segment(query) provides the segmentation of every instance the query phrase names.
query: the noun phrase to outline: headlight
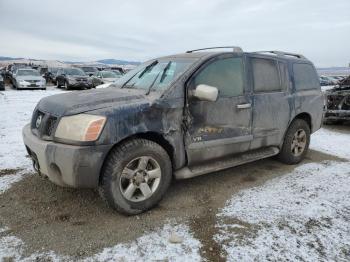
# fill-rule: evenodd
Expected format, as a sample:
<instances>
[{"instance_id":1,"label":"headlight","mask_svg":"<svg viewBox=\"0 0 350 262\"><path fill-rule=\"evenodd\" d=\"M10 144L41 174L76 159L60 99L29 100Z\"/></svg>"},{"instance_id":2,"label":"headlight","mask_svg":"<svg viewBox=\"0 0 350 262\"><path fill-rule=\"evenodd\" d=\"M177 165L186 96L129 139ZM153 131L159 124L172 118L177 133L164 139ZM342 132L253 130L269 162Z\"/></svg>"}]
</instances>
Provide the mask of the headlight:
<instances>
[{"instance_id":1,"label":"headlight","mask_svg":"<svg viewBox=\"0 0 350 262\"><path fill-rule=\"evenodd\" d=\"M106 117L86 114L80 114L78 115L63 117L60 121L57 128L55 133L55 137L58 138L70 140L83 142L87 142L96 141L99 137L102 131L106 121Z\"/></svg>"},{"instance_id":2,"label":"headlight","mask_svg":"<svg viewBox=\"0 0 350 262\"><path fill-rule=\"evenodd\" d=\"M19 83L20 85L25 86L30 85L30 83L24 80L20 80Z\"/></svg>"}]
</instances>

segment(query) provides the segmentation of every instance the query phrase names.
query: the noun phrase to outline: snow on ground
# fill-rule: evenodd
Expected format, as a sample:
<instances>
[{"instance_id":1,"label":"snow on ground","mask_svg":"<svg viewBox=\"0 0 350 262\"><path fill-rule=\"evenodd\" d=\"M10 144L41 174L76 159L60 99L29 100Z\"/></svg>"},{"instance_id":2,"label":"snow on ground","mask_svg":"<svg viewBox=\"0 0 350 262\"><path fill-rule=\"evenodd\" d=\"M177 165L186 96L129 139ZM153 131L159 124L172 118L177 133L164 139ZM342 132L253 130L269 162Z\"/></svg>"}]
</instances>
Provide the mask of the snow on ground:
<instances>
[{"instance_id":1,"label":"snow on ground","mask_svg":"<svg viewBox=\"0 0 350 262\"><path fill-rule=\"evenodd\" d=\"M201 245L199 241L195 239L189 231L188 227L184 225L176 225L166 224L164 227L154 232L146 234L129 243L117 245L113 247L105 248L102 252L95 255L95 256L84 259L85 262L100 261L185 261L200 261L199 249ZM24 261L71 261L76 259L65 256L60 256L54 253L53 251L44 253L36 253L32 254L28 257L24 255L24 251L25 245L23 241L13 236L7 236L0 238L0 262L7 258ZM169 243L169 236L175 233L184 239L182 243Z\"/></svg>"},{"instance_id":2,"label":"snow on ground","mask_svg":"<svg viewBox=\"0 0 350 262\"><path fill-rule=\"evenodd\" d=\"M217 215L218 234L213 238L222 245L229 261L276 260L305 260L310 261L349 260L350 254L350 162L325 161L321 163L312 163L301 165L288 174L274 179L261 186L244 190L227 201L226 205ZM22 141L21 128L30 121L32 112L37 102L43 97L61 92L59 89L48 91L12 91L0 92L0 110L2 114L0 125L0 170L13 169L19 170L11 175L0 175L0 194L21 178L25 172L32 169L30 160L25 157L26 153ZM201 244L193 236L186 225L168 224L158 230L144 235L133 241L106 248L100 253L86 259L86 261L106 261L110 260L133 261L142 260L197 261L201 260L199 253ZM350 144L350 135L323 128L312 135L310 148L350 160L350 148L345 146ZM5 232L11 229L0 228L0 261L8 256L18 260L71 260L71 258L58 255L53 252L32 254L28 257L24 255L25 242ZM173 244L168 241L170 235L174 231L185 240L180 244Z\"/></svg>"},{"instance_id":3,"label":"snow on ground","mask_svg":"<svg viewBox=\"0 0 350 262\"><path fill-rule=\"evenodd\" d=\"M25 172L32 169L32 163L30 159L26 157L27 153L22 140L22 130L23 126L30 122L32 113L38 101L43 97L61 92L61 90L40 91L36 90L30 91L17 91L11 90L4 92L0 92L0 110L1 114L0 131L0 170L8 169L10 173L12 169L19 170L15 174L0 176L0 193L6 190L14 183L20 180Z\"/></svg>"},{"instance_id":4,"label":"snow on ground","mask_svg":"<svg viewBox=\"0 0 350 262\"><path fill-rule=\"evenodd\" d=\"M28 91L30 90L17 91L13 90L2 92L0 92L0 110L1 114L0 131L0 169L16 169L31 168L31 161L25 157L27 153L23 144L22 137L22 128L28 123L29 123L34 109L37 103L41 98L58 93L63 91L55 89L57 90L43 91L36 90Z\"/></svg>"},{"instance_id":5,"label":"snow on ground","mask_svg":"<svg viewBox=\"0 0 350 262\"><path fill-rule=\"evenodd\" d=\"M244 190L239 194L232 197L218 215L217 225L219 232L215 237L216 241L222 245L230 261L253 261L270 260L277 261L281 260L322 261L349 261L350 254L350 162L325 161L321 163L310 163L299 166L290 173L272 180L262 186ZM346 146L350 144L350 135L322 129L312 136L311 149L346 158L350 160L350 147Z\"/></svg>"},{"instance_id":6,"label":"snow on ground","mask_svg":"<svg viewBox=\"0 0 350 262\"><path fill-rule=\"evenodd\" d=\"M329 129L322 128L316 132L311 136L311 140L310 147L312 149L343 158L350 159L350 133L348 134L338 132L329 130Z\"/></svg>"}]
</instances>

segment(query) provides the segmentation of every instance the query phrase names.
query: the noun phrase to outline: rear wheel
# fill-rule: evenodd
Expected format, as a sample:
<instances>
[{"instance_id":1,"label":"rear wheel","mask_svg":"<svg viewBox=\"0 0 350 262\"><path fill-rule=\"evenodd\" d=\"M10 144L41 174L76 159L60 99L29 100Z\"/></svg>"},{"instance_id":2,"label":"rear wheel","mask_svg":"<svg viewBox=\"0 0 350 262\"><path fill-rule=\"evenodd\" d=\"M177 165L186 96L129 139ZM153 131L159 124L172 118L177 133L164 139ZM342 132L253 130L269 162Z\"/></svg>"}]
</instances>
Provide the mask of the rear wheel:
<instances>
[{"instance_id":1,"label":"rear wheel","mask_svg":"<svg viewBox=\"0 0 350 262\"><path fill-rule=\"evenodd\" d=\"M289 164L296 164L303 160L308 150L310 141L310 128L307 122L301 119L295 119L291 124L285 136L284 142L281 150L278 156L279 160L280 160L284 163Z\"/></svg>"},{"instance_id":2,"label":"rear wheel","mask_svg":"<svg viewBox=\"0 0 350 262\"><path fill-rule=\"evenodd\" d=\"M101 180L99 190L101 196L109 206L122 213L130 215L141 213L153 207L161 200L169 186L172 178L172 170L170 158L165 150L161 146L154 142L143 139L134 139L124 143L113 150L108 157L105 163L101 176Z\"/></svg>"}]
</instances>

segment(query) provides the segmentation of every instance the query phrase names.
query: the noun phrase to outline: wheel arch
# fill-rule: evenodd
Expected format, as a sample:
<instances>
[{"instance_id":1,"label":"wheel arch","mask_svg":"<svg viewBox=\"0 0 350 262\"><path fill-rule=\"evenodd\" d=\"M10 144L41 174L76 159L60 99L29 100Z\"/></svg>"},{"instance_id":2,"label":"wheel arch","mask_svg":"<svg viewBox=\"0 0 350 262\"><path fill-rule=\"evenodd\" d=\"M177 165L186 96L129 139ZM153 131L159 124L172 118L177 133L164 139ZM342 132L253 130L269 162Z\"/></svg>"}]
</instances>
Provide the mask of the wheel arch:
<instances>
[{"instance_id":1,"label":"wheel arch","mask_svg":"<svg viewBox=\"0 0 350 262\"><path fill-rule=\"evenodd\" d=\"M162 147L167 153L168 154L171 161L172 168L174 169L175 157L174 148L170 143L169 141L165 139L162 135L156 132L152 131L147 131L149 132L145 132L134 134L130 136L126 137L119 141L115 144L113 146L106 155L103 161L100 172L99 177L99 185L101 181L101 175L104 169L105 163L108 157L114 149L127 141L134 139L140 138L149 140L156 143Z\"/></svg>"},{"instance_id":2,"label":"wheel arch","mask_svg":"<svg viewBox=\"0 0 350 262\"><path fill-rule=\"evenodd\" d=\"M301 119L305 121L308 125L310 129L311 132L312 128L312 118L310 114L306 112L302 112L302 113L297 114L288 125L288 126L284 132L283 138L280 144L280 147L281 149L284 142L285 137L292 123L297 119Z\"/></svg>"}]
</instances>

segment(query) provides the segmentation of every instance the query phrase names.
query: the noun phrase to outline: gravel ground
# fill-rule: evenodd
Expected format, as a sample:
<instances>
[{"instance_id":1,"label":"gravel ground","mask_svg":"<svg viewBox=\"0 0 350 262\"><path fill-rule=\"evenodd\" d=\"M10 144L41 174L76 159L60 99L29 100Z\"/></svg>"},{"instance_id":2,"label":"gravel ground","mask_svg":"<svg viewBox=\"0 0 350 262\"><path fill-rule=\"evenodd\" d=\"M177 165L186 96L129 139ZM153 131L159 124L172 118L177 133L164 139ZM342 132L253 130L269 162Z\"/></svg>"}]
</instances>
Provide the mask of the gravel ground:
<instances>
[{"instance_id":1,"label":"gravel ground","mask_svg":"<svg viewBox=\"0 0 350 262\"><path fill-rule=\"evenodd\" d=\"M47 91L5 91L0 94L0 111L7 112L5 119L0 125L0 259L31 260L40 259L106 261L111 259L125 261L146 260L195 261L204 260L211 261L264 260L269 259L276 260L321 260L350 258L350 250L348 244L349 238L339 237L350 224L348 197L350 196L349 151L344 149L344 144L350 143L350 125L325 127L313 136L314 142L304 162L296 166L284 165L273 159L267 159L184 181L174 181L164 200L154 210L138 216L126 217L106 208L95 190L79 190L57 187L46 179L34 174L30 166L30 161L25 155L20 136L20 128L29 120L32 108L41 97L62 91L52 88ZM332 225L324 223L313 213L306 212L312 207L318 208L321 203L332 221ZM329 248L314 252L317 247L316 231L308 232L304 226L311 218L310 227L319 228L319 243L331 245ZM319 192L312 198L320 201L307 201L311 194L303 194L302 187L309 187L311 191ZM299 256L291 256L288 250L288 244L296 253L298 240L303 249ZM332 242L328 242L322 237L327 226L333 231ZM297 207L301 202L305 208L300 208L304 217L300 217L288 200L294 198L293 202ZM176 234L182 239L181 243L175 244L168 241L172 234ZM329 193L338 189L340 193L338 198ZM327 174L334 183L327 186ZM331 226L336 223L342 223L337 229ZM275 241L280 234L284 235L281 241ZM294 185L298 193L288 190ZM11 134L7 133L8 129L7 124L11 127ZM343 219L337 218L336 214L341 214ZM311 238L306 240L305 234Z\"/></svg>"}]
</instances>

